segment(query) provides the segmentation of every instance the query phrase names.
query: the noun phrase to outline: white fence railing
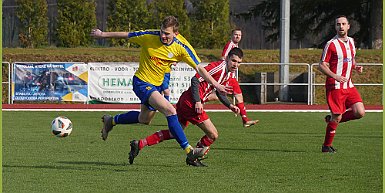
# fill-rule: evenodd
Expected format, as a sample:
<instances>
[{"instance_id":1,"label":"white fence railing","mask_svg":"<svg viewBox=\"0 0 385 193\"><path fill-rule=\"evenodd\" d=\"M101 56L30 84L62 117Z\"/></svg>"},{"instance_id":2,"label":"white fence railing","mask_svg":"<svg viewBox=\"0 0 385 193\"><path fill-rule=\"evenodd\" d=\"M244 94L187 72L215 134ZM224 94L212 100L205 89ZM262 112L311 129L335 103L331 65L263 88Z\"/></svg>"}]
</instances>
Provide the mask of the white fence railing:
<instances>
[{"instance_id":1,"label":"white fence railing","mask_svg":"<svg viewBox=\"0 0 385 193\"><path fill-rule=\"evenodd\" d=\"M265 88L268 86L279 86L282 88L288 86L307 86L307 105L314 105L315 87L318 86L323 86L325 83L319 83L315 82L317 76L322 74L316 74L314 68L316 66L318 66L318 63L309 64L305 63L242 63L242 66L257 65L258 67L271 66L282 67L287 65L292 66L304 67L304 70L301 70L301 73L307 73L307 82L297 83L289 82L285 83L275 82L266 82L268 81L254 82L240 82L239 85L244 86L260 86ZM12 75L11 71L13 66L8 62L3 62L2 64L4 69L8 65L8 80L2 82L2 86L7 85L8 87L8 104L12 103L11 99L12 97L11 95ZM355 85L360 86L383 86L383 83L355 83ZM384 66L380 63L360 63L356 65L369 66ZM279 70L275 70L274 72L279 72ZM237 72L237 76L238 74L240 72ZM29 62L24 62L27 63Z\"/></svg>"},{"instance_id":2,"label":"white fence railing","mask_svg":"<svg viewBox=\"0 0 385 193\"><path fill-rule=\"evenodd\" d=\"M315 88L317 86L324 86L324 83L317 83L315 82L316 78L312 76L311 87L310 91L311 95L311 105L314 104ZM357 86L383 86L383 83L358 83L354 82L354 85ZM381 63L357 63L357 65L364 66L381 66L382 68L383 64ZM311 64L310 72L312 72L309 74L313 74L314 72L314 67L318 67L318 63L315 63ZM363 73L365 73L366 69L365 67ZM382 76L382 71L381 74Z\"/></svg>"}]
</instances>

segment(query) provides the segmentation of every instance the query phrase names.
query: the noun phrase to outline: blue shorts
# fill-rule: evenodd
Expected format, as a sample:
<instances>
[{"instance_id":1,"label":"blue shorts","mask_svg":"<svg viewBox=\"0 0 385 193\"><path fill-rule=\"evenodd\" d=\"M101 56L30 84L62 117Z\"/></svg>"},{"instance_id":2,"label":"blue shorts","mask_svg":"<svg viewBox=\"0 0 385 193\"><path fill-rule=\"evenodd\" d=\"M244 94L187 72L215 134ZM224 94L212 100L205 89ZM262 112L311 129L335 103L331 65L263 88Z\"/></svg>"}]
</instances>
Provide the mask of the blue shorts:
<instances>
[{"instance_id":1,"label":"blue shorts","mask_svg":"<svg viewBox=\"0 0 385 193\"><path fill-rule=\"evenodd\" d=\"M155 86L152 84L145 82L138 78L139 77L134 76L133 79L133 90L138 98L141 100L141 104L143 104L148 107L148 109L152 111L156 111L156 109L151 106L148 102L150 96L152 92L156 91L160 92L161 88L161 86Z\"/></svg>"},{"instance_id":2,"label":"blue shorts","mask_svg":"<svg viewBox=\"0 0 385 193\"><path fill-rule=\"evenodd\" d=\"M169 88L170 77L170 73L165 73L164 79L161 86L160 85L161 89L160 92L161 92Z\"/></svg>"}]
</instances>

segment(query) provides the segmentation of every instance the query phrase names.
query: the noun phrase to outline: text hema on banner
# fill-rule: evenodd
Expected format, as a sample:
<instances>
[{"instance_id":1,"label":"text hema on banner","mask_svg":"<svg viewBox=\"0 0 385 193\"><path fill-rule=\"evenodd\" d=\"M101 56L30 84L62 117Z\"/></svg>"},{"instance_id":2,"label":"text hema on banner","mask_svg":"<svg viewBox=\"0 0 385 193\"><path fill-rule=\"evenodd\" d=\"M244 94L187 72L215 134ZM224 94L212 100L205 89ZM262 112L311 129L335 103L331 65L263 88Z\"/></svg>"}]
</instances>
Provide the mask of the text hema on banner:
<instances>
[{"instance_id":1,"label":"text hema on banner","mask_svg":"<svg viewBox=\"0 0 385 193\"><path fill-rule=\"evenodd\" d=\"M136 96L132 89L132 79L136 70L139 68L139 64L135 62L129 62L125 63L121 62L115 63L89 63L89 101L92 102L123 103L140 103L140 100ZM196 74L195 70L190 67L185 63L179 63L175 66L172 66L170 81L170 88L171 92L170 101L172 103L176 103L183 92L188 89L191 84L191 78Z\"/></svg>"}]
</instances>

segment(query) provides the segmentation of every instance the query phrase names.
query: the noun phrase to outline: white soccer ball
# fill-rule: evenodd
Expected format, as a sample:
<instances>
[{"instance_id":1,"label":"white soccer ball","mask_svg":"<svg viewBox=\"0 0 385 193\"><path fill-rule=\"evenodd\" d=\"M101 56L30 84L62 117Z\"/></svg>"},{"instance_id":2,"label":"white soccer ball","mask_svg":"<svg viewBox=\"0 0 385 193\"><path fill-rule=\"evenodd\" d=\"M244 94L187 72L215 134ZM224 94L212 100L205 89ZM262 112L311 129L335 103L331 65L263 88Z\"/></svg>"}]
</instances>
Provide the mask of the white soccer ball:
<instances>
[{"instance_id":1,"label":"white soccer ball","mask_svg":"<svg viewBox=\"0 0 385 193\"><path fill-rule=\"evenodd\" d=\"M57 137L66 137L70 135L72 131L72 124L71 120L64 116L59 116L54 119L51 124L51 130L52 134L56 136Z\"/></svg>"}]
</instances>

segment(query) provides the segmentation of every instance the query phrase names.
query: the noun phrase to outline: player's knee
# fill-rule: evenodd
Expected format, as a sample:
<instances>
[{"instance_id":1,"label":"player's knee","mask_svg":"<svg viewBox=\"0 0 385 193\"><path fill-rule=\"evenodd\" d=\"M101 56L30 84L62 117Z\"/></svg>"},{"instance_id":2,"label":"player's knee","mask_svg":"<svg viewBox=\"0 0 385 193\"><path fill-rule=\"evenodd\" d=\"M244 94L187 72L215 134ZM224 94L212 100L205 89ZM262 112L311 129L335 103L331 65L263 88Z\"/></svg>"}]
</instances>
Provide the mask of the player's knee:
<instances>
[{"instance_id":1,"label":"player's knee","mask_svg":"<svg viewBox=\"0 0 385 193\"><path fill-rule=\"evenodd\" d=\"M359 119L365 116L365 111L363 110L358 111L355 115L356 117L357 118Z\"/></svg>"},{"instance_id":2,"label":"player's knee","mask_svg":"<svg viewBox=\"0 0 385 193\"><path fill-rule=\"evenodd\" d=\"M139 117L139 123L147 125L150 125L152 120L151 119L143 118Z\"/></svg>"},{"instance_id":3,"label":"player's knee","mask_svg":"<svg viewBox=\"0 0 385 193\"><path fill-rule=\"evenodd\" d=\"M213 133L210 133L208 136L213 142L217 140L219 136L217 132Z\"/></svg>"},{"instance_id":4,"label":"player's knee","mask_svg":"<svg viewBox=\"0 0 385 193\"><path fill-rule=\"evenodd\" d=\"M177 113L175 108L171 105L169 105L171 106L163 110L165 111L161 112L167 117L167 116L176 115Z\"/></svg>"},{"instance_id":5,"label":"player's knee","mask_svg":"<svg viewBox=\"0 0 385 193\"><path fill-rule=\"evenodd\" d=\"M342 115L333 117L332 118L331 122L332 121L333 121L337 123L339 123L342 119Z\"/></svg>"},{"instance_id":6,"label":"player's knee","mask_svg":"<svg viewBox=\"0 0 385 193\"><path fill-rule=\"evenodd\" d=\"M149 125L151 124L151 121L149 121L145 120L147 121L143 121L139 122L142 124Z\"/></svg>"}]
</instances>

